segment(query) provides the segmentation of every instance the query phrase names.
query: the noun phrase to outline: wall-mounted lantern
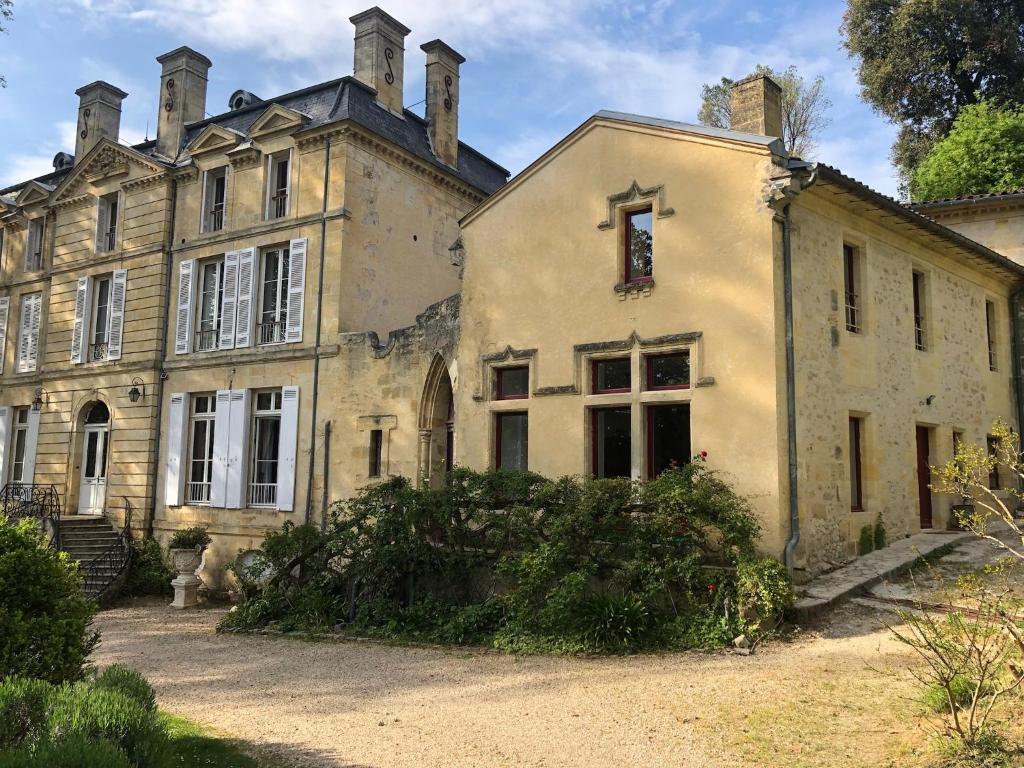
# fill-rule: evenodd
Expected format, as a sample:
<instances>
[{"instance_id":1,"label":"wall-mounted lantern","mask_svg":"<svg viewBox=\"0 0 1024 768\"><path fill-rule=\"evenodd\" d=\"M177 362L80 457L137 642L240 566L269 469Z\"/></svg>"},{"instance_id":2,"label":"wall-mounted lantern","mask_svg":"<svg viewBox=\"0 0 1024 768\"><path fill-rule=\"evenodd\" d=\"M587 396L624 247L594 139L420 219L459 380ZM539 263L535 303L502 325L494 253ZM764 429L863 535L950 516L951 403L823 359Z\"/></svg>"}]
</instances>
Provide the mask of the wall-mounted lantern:
<instances>
[{"instance_id":1,"label":"wall-mounted lantern","mask_svg":"<svg viewBox=\"0 0 1024 768\"><path fill-rule=\"evenodd\" d=\"M144 383L138 376L132 379L132 386L128 392L128 396L131 403L137 403L140 399L140 398L145 396L145 388Z\"/></svg>"}]
</instances>

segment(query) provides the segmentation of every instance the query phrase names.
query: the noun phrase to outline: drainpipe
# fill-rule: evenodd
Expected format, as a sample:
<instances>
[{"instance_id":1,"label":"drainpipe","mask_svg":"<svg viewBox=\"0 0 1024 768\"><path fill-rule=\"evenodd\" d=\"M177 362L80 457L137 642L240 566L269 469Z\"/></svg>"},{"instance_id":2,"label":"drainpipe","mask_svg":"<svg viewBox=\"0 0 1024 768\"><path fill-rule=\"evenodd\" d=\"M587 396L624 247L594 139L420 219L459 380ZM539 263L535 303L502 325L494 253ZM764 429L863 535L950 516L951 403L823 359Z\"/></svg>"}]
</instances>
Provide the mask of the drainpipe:
<instances>
[{"instance_id":1,"label":"drainpipe","mask_svg":"<svg viewBox=\"0 0 1024 768\"><path fill-rule=\"evenodd\" d=\"M151 498L145 528L145 538L152 538L158 491L157 486L161 455L161 431L163 398L166 374L164 368L168 335L169 320L162 324L156 392L157 401L156 408L156 424L154 434L155 443L154 458L150 474ZM173 273L173 260L172 249L174 241L174 227L176 216L176 202L178 190L178 181L175 177L172 181L170 199L170 219L168 223L165 244L164 280L165 284L164 299L165 317L170 318L170 303L172 292L171 282Z\"/></svg>"},{"instance_id":2,"label":"drainpipe","mask_svg":"<svg viewBox=\"0 0 1024 768\"><path fill-rule=\"evenodd\" d=\"M1021 356L1024 352L1021 335L1024 330L1024 317L1024 284L1019 284L1010 297L1012 339L1011 344L1013 359L1013 375L1012 379L1016 404L1017 427L1019 434L1024 428L1024 381L1022 381L1022 361Z\"/></svg>"},{"instance_id":3,"label":"drainpipe","mask_svg":"<svg viewBox=\"0 0 1024 768\"><path fill-rule=\"evenodd\" d=\"M313 379L313 396L310 429L310 452L308 468L304 522L307 526L311 523L312 509L312 495L315 459L316 431L319 385L319 375L321 351L322 315L322 305L326 243L331 151L331 139L327 137L325 145L322 210L321 215L320 248L316 316L316 326ZM329 436L329 430L324 433Z\"/></svg>"}]
</instances>

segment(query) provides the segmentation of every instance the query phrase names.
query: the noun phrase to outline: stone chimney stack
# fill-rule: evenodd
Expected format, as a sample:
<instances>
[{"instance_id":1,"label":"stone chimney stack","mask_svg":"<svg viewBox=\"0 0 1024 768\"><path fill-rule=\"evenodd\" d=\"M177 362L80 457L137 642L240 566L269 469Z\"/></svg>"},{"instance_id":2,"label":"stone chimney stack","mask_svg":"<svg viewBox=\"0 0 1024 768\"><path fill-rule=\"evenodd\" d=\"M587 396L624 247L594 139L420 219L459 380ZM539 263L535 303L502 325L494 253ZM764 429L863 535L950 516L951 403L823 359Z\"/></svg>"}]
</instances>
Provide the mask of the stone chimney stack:
<instances>
[{"instance_id":1,"label":"stone chimney stack","mask_svg":"<svg viewBox=\"0 0 1024 768\"><path fill-rule=\"evenodd\" d=\"M114 141L118 141L122 101L128 94L104 81L98 81L80 88L75 93L80 98L76 134L75 159L79 163L91 149L104 137L109 138Z\"/></svg>"},{"instance_id":2,"label":"stone chimney stack","mask_svg":"<svg viewBox=\"0 0 1024 768\"><path fill-rule=\"evenodd\" d=\"M182 147L186 124L204 119L208 72L212 64L206 57L188 47L184 46L156 58L162 66L159 109L157 125L156 152L162 156L172 160L176 159Z\"/></svg>"},{"instance_id":3,"label":"stone chimney stack","mask_svg":"<svg viewBox=\"0 0 1024 768\"><path fill-rule=\"evenodd\" d=\"M377 90L377 102L398 115L403 115L404 41L410 30L377 6L350 17L350 21L355 27L354 54L354 77Z\"/></svg>"},{"instance_id":4,"label":"stone chimney stack","mask_svg":"<svg viewBox=\"0 0 1024 768\"><path fill-rule=\"evenodd\" d=\"M466 59L442 41L436 39L420 46L426 54L426 114L429 134L434 153L439 160L452 167L457 167L458 157L458 113L459 91L459 67Z\"/></svg>"},{"instance_id":5,"label":"stone chimney stack","mask_svg":"<svg viewBox=\"0 0 1024 768\"><path fill-rule=\"evenodd\" d=\"M761 74L748 77L733 84L730 91L731 107L731 128L737 131L782 138L782 87L768 75Z\"/></svg>"}]
</instances>

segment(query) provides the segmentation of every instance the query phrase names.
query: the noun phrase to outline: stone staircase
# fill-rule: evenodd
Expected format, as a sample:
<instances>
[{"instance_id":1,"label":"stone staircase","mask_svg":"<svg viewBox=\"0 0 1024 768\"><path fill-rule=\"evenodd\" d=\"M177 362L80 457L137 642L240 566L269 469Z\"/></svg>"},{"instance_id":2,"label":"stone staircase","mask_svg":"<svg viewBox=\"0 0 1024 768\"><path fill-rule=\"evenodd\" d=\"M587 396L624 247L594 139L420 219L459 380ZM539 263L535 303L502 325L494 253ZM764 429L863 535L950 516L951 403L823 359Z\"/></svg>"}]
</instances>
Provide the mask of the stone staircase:
<instances>
[{"instance_id":1,"label":"stone staircase","mask_svg":"<svg viewBox=\"0 0 1024 768\"><path fill-rule=\"evenodd\" d=\"M83 578L84 592L95 597L103 593L120 577L124 569L126 544L117 528L102 516L71 516L60 519L60 549L67 552L71 558L79 562Z\"/></svg>"}]
</instances>

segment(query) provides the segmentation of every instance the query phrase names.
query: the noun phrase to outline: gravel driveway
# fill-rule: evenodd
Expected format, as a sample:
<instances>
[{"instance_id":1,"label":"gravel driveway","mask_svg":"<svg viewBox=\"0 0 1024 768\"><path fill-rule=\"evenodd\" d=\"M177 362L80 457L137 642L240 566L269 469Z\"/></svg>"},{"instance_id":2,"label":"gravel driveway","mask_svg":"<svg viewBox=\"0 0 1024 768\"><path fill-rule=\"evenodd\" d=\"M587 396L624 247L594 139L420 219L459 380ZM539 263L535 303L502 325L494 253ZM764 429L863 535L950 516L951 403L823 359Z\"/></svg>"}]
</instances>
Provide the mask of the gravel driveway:
<instances>
[{"instance_id":1,"label":"gravel driveway","mask_svg":"<svg viewBox=\"0 0 1024 768\"><path fill-rule=\"evenodd\" d=\"M890 671L905 666L909 657L879 628L877 615L856 606L841 609L822 632L760 649L753 657L696 653L602 659L572 659L396 647L370 643L315 643L261 636L221 636L213 633L220 609L179 612L152 603L103 611L96 620L103 639L93 658L97 664L126 663L144 673L156 686L160 706L275 753L288 765L401 767L462 766L575 766L629 768L648 766L837 766L914 765L905 758L917 729L903 696L910 691L904 678Z\"/></svg>"}]
</instances>

